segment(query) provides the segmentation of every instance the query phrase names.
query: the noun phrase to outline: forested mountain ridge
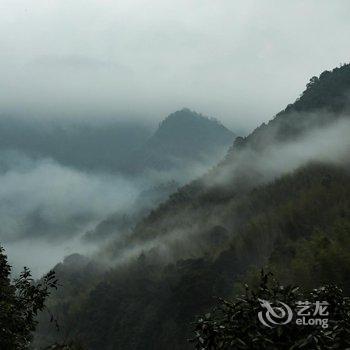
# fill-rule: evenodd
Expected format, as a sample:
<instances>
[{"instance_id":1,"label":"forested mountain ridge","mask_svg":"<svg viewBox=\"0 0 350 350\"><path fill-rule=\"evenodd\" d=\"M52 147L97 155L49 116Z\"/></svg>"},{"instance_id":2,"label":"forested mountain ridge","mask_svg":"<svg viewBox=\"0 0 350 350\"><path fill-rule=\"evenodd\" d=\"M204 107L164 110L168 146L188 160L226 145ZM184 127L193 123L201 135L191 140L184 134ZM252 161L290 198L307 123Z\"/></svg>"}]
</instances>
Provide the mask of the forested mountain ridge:
<instances>
[{"instance_id":1,"label":"forested mountain ridge","mask_svg":"<svg viewBox=\"0 0 350 350\"><path fill-rule=\"evenodd\" d=\"M205 176L180 189L136 226L134 231L121 242L117 241L102 253L119 264L106 273L85 274L84 270L71 272L68 264L60 267L59 278L67 284L52 300L52 306L63 321L63 332L70 330L70 337L81 340L88 349L191 349L186 339L191 336L190 323L196 315L208 311L214 301L213 296L230 296L240 289L238 283L242 281L255 282L255 271L265 267L274 272L283 282L299 282L303 288L313 288L330 281L341 285L349 296L350 290L349 270L350 194L350 162L348 145L345 141L348 129L348 92L350 88L350 65L346 65L329 72L322 73L319 79L313 78L300 98L280 113L269 123L260 127L246 138L237 140L228 156ZM36 341L58 337L43 321ZM338 142L344 147L333 147ZM77 284L80 292L76 298Z\"/></svg>"},{"instance_id":2,"label":"forested mountain ridge","mask_svg":"<svg viewBox=\"0 0 350 350\"><path fill-rule=\"evenodd\" d=\"M226 209L232 220L241 219L235 226L237 234L229 240L223 235L225 245L220 245L222 227L217 229L217 233L211 236L212 246L210 253L194 259L181 259L174 263L164 265L154 260L154 256L146 252L135 260L103 274L96 274L91 267L71 271L69 264L63 271L59 268L57 274L63 285L51 307L61 321L61 336L67 334L74 339L80 340L89 349L191 349L186 339L192 336L190 324L196 315L208 311L215 301L214 296L228 297L237 292L236 285L243 280L254 283L256 270L263 266L273 271L285 282L297 282L307 289L331 281L340 285L350 294L349 268L350 190L350 171L340 168L315 164L304 168L291 175L287 175L269 185L260 187L228 204ZM37 341L48 339L60 337L46 321L41 324ZM193 247L202 240L192 240Z\"/></svg>"},{"instance_id":3,"label":"forested mountain ridge","mask_svg":"<svg viewBox=\"0 0 350 350\"><path fill-rule=\"evenodd\" d=\"M186 212L187 222L198 231L203 232L213 217L213 226L222 212L219 208L234 197L240 192L248 190L260 183L268 181L289 169L283 170L283 166L273 175L265 177L266 168L272 160L267 158L279 156L274 153L270 156L269 149L277 149L285 143L296 142L312 131L331 124L342 117L348 119L350 103L349 95L350 89L350 65L345 65L330 72L321 73L320 78L312 78L306 89L296 101L281 112L267 124L263 124L245 138L237 137L234 143L224 160L201 178L181 188L156 210L137 226L134 236L136 240L144 236L153 237L171 230L172 224L176 225L180 222L182 227L186 226L186 220L183 220L182 212ZM191 212L196 212L196 207L202 210L207 207L207 214L198 217L196 213L190 218ZM257 164L262 160L266 165ZM199 228L195 227L198 222Z\"/></svg>"},{"instance_id":4,"label":"forested mountain ridge","mask_svg":"<svg viewBox=\"0 0 350 350\"><path fill-rule=\"evenodd\" d=\"M325 71L318 77L312 77L301 95L293 104L289 104L286 108L277 114L267 125L264 123L250 134L249 136L239 142L240 145L244 144L257 145L257 140L264 138L264 131L269 127L271 128L278 127L277 138L282 141L305 131L311 126L319 126L324 122L329 121L329 117L334 118L338 117L345 111L349 110L350 104L350 65L346 64L331 71ZM309 113L305 121L305 117L305 113ZM317 112L316 117L312 112Z\"/></svg>"}]
</instances>

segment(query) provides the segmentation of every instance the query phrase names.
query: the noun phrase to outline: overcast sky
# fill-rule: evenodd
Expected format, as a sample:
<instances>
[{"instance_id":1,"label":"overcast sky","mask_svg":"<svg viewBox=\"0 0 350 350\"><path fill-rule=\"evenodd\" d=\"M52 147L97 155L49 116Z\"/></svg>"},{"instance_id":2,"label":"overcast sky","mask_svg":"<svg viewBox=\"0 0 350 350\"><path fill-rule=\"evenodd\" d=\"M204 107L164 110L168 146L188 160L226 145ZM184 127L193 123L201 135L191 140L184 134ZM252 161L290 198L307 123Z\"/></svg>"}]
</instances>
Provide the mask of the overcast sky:
<instances>
[{"instance_id":1,"label":"overcast sky","mask_svg":"<svg viewBox=\"0 0 350 350\"><path fill-rule=\"evenodd\" d=\"M0 0L0 111L29 111L46 115L60 114L71 115L88 113L100 118L106 115L137 115L158 120L169 113L185 106L216 117L232 128L252 128L265 121L298 97L310 77L349 61L350 47L348 43L350 36L350 1L324 0L294 1L286 0L242 0L19 0Z\"/></svg>"}]
</instances>

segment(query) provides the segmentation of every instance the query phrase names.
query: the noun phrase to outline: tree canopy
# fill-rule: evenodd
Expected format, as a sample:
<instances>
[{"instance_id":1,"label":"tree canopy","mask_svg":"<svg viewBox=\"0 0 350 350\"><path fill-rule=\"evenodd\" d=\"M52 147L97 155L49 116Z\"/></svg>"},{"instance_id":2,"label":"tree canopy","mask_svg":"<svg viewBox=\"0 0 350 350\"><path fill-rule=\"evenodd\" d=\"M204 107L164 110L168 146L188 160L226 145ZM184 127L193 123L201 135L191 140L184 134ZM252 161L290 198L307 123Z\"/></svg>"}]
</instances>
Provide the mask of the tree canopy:
<instances>
[{"instance_id":1,"label":"tree canopy","mask_svg":"<svg viewBox=\"0 0 350 350\"><path fill-rule=\"evenodd\" d=\"M50 290L57 288L57 280L53 271L51 271L43 277L39 283L35 283L32 277L29 269L25 268L19 276L12 281L10 280L11 269L6 256L2 247L0 247L0 348L3 350L20 350L28 348L32 339L32 334L35 330L37 323L36 317L38 313L46 308L45 303L50 293Z\"/></svg>"}]
</instances>

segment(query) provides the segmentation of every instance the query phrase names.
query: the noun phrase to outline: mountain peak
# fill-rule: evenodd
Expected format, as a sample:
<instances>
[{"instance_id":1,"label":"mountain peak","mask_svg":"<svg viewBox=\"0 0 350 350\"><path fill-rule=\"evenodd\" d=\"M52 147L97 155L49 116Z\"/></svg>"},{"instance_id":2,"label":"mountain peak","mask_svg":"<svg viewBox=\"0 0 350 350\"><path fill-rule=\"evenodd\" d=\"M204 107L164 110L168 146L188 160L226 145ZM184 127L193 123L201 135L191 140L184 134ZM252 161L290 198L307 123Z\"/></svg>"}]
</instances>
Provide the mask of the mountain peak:
<instances>
[{"instance_id":1,"label":"mountain peak","mask_svg":"<svg viewBox=\"0 0 350 350\"><path fill-rule=\"evenodd\" d=\"M143 150L142 155L146 167L159 168L168 168L179 162L183 162L194 161L198 162L212 160L208 163L213 164L213 159L217 160L221 155L225 154L228 148L232 143L235 137L234 133L228 129L215 119L204 116L188 108L184 108L169 115L160 123L158 128L152 137L148 140L147 144Z\"/></svg>"},{"instance_id":2,"label":"mountain peak","mask_svg":"<svg viewBox=\"0 0 350 350\"><path fill-rule=\"evenodd\" d=\"M213 126L219 126L224 129L229 130L222 125L219 121L214 118L208 117L184 107L182 109L172 113L163 120L159 125L159 129L169 125L172 127L177 124L181 123L185 123L184 127L185 126L189 126L188 122L189 123L197 123L197 125L204 124L209 124Z\"/></svg>"},{"instance_id":3,"label":"mountain peak","mask_svg":"<svg viewBox=\"0 0 350 350\"><path fill-rule=\"evenodd\" d=\"M215 119L204 116L187 108L184 108L171 114L160 123L158 128L148 144L156 146L162 145L163 146L168 145L172 150L180 147L187 148L186 152L191 152L192 148L199 151L206 152L208 149L206 145L227 145L228 142L232 142L234 138L234 134Z\"/></svg>"}]
</instances>

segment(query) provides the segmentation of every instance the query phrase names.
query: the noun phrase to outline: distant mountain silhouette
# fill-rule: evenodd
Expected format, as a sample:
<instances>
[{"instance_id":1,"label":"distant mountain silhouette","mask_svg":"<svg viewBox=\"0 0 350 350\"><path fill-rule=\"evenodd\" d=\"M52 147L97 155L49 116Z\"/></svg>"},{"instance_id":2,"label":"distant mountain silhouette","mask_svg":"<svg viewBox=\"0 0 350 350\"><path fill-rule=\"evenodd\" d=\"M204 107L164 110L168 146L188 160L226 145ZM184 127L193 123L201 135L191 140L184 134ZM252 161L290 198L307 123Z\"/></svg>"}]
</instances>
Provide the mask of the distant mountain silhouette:
<instances>
[{"instance_id":1,"label":"distant mountain silhouette","mask_svg":"<svg viewBox=\"0 0 350 350\"><path fill-rule=\"evenodd\" d=\"M234 139L234 134L214 119L209 119L186 108L170 115L160 123L159 127L152 136L150 127L139 121L116 120L102 121L98 124L82 120L73 121L69 120L25 118L17 116L0 115L0 151L16 151L24 154L32 158L50 158L63 165L83 170L93 171L120 172L130 175L140 172L147 168L162 169L180 168L188 161L202 163L211 165L223 156Z\"/></svg>"},{"instance_id":2,"label":"distant mountain silhouette","mask_svg":"<svg viewBox=\"0 0 350 350\"><path fill-rule=\"evenodd\" d=\"M101 120L98 124L90 121L52 118L38 118L13 115L0 115L0 151L16 151L32 158L50 158L62 165L75 168L80 170L114 172L121 171L125 162L130 158L130 154L144 144L151 134L150 128L138 121L116 120ZM7 170L1 165L0 170Z\"/></svg>"},{"instance_id":3,"label":"distant mountain silhouette","mask_svg":"<svg viewBox=\"0 0 350 350\"><path fill-rule=\"evenodd\" d=\"M176 167L180 167L187 163L193 164L194 162L212 165L223 156L235 138L235 134L220 123L215 119L206 117L187 108L185 108L170 115L160 123L158 128L154 134L141 149L134 153L137 160L139 168L154 168L160 170L164 170Z\"/></svg>"}]
</instances>

